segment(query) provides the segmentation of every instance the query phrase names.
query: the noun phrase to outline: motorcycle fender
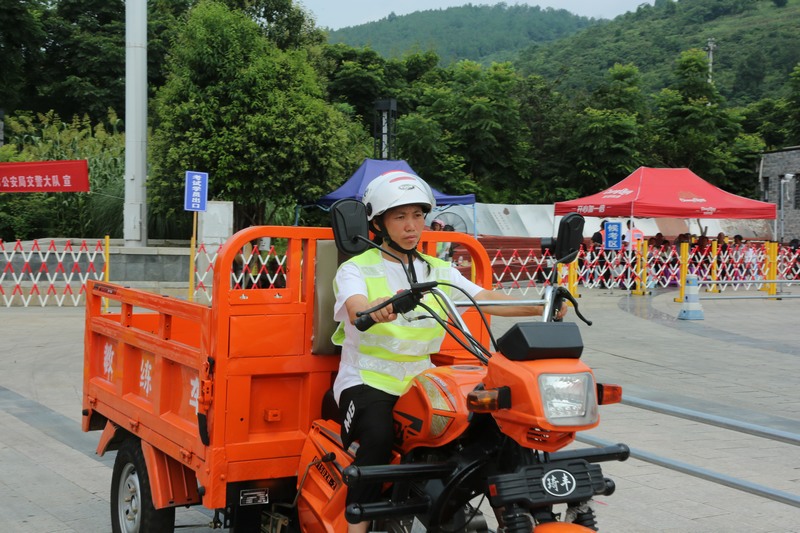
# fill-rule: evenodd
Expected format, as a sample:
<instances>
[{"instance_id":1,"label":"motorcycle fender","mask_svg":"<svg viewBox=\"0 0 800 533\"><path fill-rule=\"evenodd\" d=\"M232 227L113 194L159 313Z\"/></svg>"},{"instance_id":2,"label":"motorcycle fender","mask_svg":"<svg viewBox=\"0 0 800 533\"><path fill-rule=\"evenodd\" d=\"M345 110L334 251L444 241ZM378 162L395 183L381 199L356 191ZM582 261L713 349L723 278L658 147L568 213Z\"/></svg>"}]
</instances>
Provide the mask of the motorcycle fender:
<instances>
[{"instance_id":1,"label":"motorcycle fender","mask_svg":"<svg viewBox=\"0 0 800 533\"><path fill-rule=\"evenodd\" d=\"M299 495L297 505L298 517L302 531L309 533L346 533L347 523L344 517L345 500L347 488L341 477L341 471L352 463L353 457L342 448L339 425L331 421L314 421L301 453L298 472ZM320 462L321 458L332 452L336 456L332 461Z\"/></svg>"}]
</instances>

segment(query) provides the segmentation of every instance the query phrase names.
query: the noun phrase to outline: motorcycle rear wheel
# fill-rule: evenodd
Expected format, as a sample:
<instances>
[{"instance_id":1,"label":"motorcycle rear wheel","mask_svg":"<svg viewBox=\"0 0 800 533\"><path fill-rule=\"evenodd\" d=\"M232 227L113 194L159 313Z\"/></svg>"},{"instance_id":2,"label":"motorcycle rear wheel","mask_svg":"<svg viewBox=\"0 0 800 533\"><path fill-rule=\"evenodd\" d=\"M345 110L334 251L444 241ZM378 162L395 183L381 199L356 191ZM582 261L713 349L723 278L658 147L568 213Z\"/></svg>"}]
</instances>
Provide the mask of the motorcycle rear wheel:
<instances>
[{"instance_id":1,"label":"motorcycle rear wheel","mask_svg":"<svg viewBox=\"0 0 800 533\"><path fill-rule=\"evenodd\" d=\"M111 499L111 523L113 533L137 533L173 530L175 519L175 507L156 509L152 501L152 491L140 440L134 437L128 437L117 452L112 474Z\"/></svg>"}]
</instances>

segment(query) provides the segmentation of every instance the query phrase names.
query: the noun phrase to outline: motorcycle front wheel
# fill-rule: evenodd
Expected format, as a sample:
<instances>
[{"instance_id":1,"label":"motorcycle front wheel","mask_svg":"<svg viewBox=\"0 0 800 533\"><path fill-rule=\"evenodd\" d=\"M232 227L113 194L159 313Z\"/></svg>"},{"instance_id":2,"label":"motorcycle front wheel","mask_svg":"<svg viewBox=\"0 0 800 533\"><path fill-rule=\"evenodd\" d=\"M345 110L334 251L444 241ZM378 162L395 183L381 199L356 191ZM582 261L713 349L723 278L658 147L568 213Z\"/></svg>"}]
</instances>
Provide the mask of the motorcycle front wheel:
<instances>
[{"instance_id":1,"label":"motorcycle front wheel","mask_svg":"<svg viewBox=\"0 0 800 533\"><path fill-rule=\"evenodd\" d=\"M489 533L488 525L484 516L479 510L466 505L463 510L458 513L449 524L442 525L436 531L443 533ZM375 522L373 526L373 530L389 533L410 533L417 530L414 529L414 517L402 517L383 519Z\"/></svg>"}]
</instances>

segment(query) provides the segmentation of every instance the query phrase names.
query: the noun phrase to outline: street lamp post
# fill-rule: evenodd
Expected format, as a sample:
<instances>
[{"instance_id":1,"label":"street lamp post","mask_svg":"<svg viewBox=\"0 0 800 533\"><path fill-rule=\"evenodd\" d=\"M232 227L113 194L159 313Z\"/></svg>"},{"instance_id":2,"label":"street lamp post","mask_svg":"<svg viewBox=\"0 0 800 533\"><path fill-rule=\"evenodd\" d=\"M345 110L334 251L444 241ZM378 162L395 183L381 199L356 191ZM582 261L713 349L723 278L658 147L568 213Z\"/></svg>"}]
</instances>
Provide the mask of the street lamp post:
<instances>
[{"instance_id":1,"label":"street lamp post","mask_svg":"<svg viewBox=\"0 0 800 533\"><path fill-rule=\"evenodd\" d=\"M388 99L379 99L375 101L375 109L376 113L374 127L374 159L395 159L395 138L396 134L395 130L397 111L397 103L395 99L390 98Z\"/></svg>"}]
</instances>

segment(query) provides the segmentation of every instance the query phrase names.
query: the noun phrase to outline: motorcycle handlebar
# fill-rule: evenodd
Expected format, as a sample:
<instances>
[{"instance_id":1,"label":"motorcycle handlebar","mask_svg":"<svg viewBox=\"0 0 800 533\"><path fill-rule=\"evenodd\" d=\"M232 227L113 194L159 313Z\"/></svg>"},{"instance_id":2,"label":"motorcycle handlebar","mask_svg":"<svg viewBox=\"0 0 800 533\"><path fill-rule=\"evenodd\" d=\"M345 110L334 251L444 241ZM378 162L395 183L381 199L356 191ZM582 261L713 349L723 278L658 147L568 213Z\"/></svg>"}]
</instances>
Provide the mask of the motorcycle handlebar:
<instances>
[{"instance_id":1,"label":"motorcycle handlebar","mask_svg":"<svg viewBox=\"0 0 800 533\"><path fill-rule=\"evenodd\" d=\"M373 326L376 322L372 318L370 314L362 315L357 317L354 323L355 327L360 331L363 332Z\"/></svg>"},{"instance_id":2,"label":"motorcycle handlebar","mask_svg":"<svg viewBox=\"0 0 800 533\"><path fill-rule=\"evenodd\" d=\"M559 286L556 290L553 307L554 313L558 313L564 300L569 301L572 305L575 313L577 317L589 326L592 326L592 321L583 316L579 309L577 301L571 293L564 287ZM557 319L557 321L561 321L561 319Z\"/></svg>"},{"instance_id":3,"label":"motorcycle handlebar","mask_svg":"<svg viewBox=\"0 0 800 533\"><path fill-rule=\"evenodd\" d=\"M374 312L384 308L391 304L393 307L392 311L395 313L405 313L414 309L419 303L426 292L434 288L439 284L435 281L429 282L413 283L410 289L404 289L388 299L373 307L356 313L357 317L354 324L359 331L365 331L375 324L375 322L370 315Z\"/></svg>"},{"instance_id":4,"label":"motorcycle handlebar","mask_svg":"<svg viewBox=\"0 0 800 533\"><path fill-rule=\"evenodd\" d=\"M371 316L372 313L392 304L392 313L405 313L411 311L419 305L425 293L430 292L439 285L435 280L430 282L412 283L411 288L402 290L393 296L377 305L356 313L357 318L354 322L355 327L360 331L364 332L376 323ZM550 311L553 316L545 317L545 321L560 321L557 315L565 299L571 303L577 317L588 325L592 326L592 321L588 319L580 312L578 302L566 287L558 286L549 290L545 311Z\"/></svg>"}]
</instances>

